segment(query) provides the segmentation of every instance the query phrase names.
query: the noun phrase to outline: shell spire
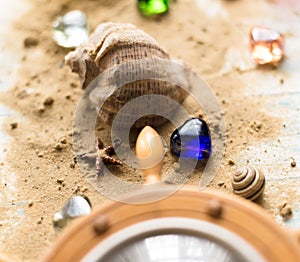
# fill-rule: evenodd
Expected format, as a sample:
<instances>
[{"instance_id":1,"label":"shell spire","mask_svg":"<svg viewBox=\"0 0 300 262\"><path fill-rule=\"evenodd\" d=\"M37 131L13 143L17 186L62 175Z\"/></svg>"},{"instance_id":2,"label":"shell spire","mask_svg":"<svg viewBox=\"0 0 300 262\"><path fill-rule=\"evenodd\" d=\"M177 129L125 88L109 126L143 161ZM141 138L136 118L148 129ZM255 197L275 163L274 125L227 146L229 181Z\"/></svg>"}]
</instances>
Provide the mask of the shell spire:
<instances>
[{"instance_id":1,"label":"shell spire","mask_svg":"<svg viewBox=\"0 0 300 262\"><path fill-rule=\"evenodd\" d=\"M264 189L265 185L265 177L263 173L260 169L256 168L248 167L244 167L240 169L236 171L236 172L233 176L232 182L233 192L238 195L248 199L253 200L257 199L262 193Z\"/></svg>"}]
</instances>

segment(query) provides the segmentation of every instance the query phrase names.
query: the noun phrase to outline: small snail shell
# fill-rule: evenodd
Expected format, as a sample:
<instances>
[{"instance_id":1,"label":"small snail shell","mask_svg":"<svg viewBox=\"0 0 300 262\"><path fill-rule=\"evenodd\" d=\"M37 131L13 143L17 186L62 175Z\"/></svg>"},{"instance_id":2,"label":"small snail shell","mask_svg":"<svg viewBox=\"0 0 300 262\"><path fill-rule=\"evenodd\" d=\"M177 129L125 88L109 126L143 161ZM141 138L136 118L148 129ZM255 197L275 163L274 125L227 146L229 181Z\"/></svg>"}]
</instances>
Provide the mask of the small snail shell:
<instances>
[{"instance_id":1,"label":"small snail shell","mask_svg":"<svg viewBox=\"0 0 300 262\"><path fill-rule=\"evenodd\" d=\"M265 185L265 177L263 173L260 169L249 167L244 167L240 169L233 175L232 185L234 193L248 199L253 200L254 200L259 197L262 193L264 189Z\"/></svg>"}]
</instances>

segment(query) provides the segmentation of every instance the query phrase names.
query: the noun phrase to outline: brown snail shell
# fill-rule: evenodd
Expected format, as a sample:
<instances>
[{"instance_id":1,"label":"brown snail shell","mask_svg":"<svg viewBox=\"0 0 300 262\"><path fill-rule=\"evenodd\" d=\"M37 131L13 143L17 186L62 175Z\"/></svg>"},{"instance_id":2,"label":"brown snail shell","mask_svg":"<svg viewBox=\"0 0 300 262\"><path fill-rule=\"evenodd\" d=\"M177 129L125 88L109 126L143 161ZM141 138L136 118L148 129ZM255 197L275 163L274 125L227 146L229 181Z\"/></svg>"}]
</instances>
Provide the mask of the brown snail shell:
<instances>
[{"instance_id":1,"label":"brown snail shell","mask_svg":"<svg viewBox=\"0 0 300 262\"><path fill-rule=\"evenodd\" d=\"M101 24L98 26L87 42L78 47L75 51L69 53L65 58L66 64L70 66L73 72L78 73L82 83L84 89L100 74L108 69L113 69L129 61L145 59L157 59L170 60L169 54L157 43L155 39L131 24L115 23L110 22ZM99 117L106 123L111 123L117 112L131 99L148 94L157 94L169 97L179 103L183 101L186 96L186 92L182 88L170 83L156 79L146 79L129 83L117 89L106 99L101 89L91 93L90 98L96 107L101 101L105 101L99 113ZM154 115L150 115L141 118L135 125L135 127L141 127L146 125L157 126L165 122L164 118ZM161 111L173 112L175 110L169 105L162 105ZM100 85L111 85L113 89L115 87L110 82L110 78ZM128 119L123 120L128 122L130 116L126 116ZM139 111L139 108L134 109Z\"/></svg>"},{"instance_id":2,"label":"brown snail shell","mask_svg":"<svg viewBox=\"0 0 300 262\"><path fill-rule=\"evenodd\" d=\"M265 177L263 173L260 169L249 167L244 167L240 169L239 169L233 176L232 182L233 192L238 195L251 200L254 200L259 197L262 193L264 189L265 185Z\"/></svg>"}]
</instances>

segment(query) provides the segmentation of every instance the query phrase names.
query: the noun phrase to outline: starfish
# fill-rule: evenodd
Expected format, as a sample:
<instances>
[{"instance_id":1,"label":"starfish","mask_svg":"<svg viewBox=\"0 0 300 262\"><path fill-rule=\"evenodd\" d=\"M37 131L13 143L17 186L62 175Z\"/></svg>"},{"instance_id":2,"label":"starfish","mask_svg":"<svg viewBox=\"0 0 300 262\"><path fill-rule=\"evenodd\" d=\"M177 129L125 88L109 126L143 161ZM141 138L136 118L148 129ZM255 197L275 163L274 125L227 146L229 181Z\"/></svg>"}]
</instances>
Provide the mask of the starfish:
<instances>
[{"instance_id":1,"label":"starfish","mask_svg":"<svg viewBox=\"0 0 300 262\"><path fill-rule=\"evenodd\" d=\"M122 161L111 156L116 153L115 152L115 148L119 146L120 146L121 142L120 139L115 140L112 145L106 147L105 148L103 143L100 138L96 138L96 153L86 153L81 155L81 158L95 161L95 165L98 175L102 175L105 163L106 164L123 165Z\"/></svg>"}]
</instances>

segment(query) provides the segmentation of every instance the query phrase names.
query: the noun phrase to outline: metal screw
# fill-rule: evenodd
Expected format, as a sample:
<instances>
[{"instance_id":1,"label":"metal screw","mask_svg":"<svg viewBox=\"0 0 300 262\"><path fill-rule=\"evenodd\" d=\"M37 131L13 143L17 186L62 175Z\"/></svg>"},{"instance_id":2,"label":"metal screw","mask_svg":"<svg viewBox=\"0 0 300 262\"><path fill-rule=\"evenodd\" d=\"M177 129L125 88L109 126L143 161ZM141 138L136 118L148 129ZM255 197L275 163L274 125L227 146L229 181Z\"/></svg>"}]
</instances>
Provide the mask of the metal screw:
<instances>
[{"instance_id":1,"label":"metal screw","mask_svg":"<svg viewBox=\"0 0 300 262\"><path fill-rule=\"evenodd\" d=\"M220 217L223 211L223 208L221 203L220 200L213 198L215 199L211 199L209 203L208 209L208 213L211 217L218 218Z\"/></svg>"},{"instance_id":2,"label":"metal screw","mask_svg":"<svg viewBox=\"0 0 300 262\"><path fill-rule=\"evenodd\" d=\"M300 230L297 230L296 232L296 236L299 243L300 245Z\"/></svg>"},{"instance_id":3,"label":"metal screw","mask_svg":"<svg viewBox=\"0 0 300 262\"><path fill-rule=\"evenodd\" d=\"M94 221L93 223L93 227L94 231L98 234L101 234L105 232L109 227L109 221L107 217L103 215L99 215Z\"/></svg>"}]
</instances>

